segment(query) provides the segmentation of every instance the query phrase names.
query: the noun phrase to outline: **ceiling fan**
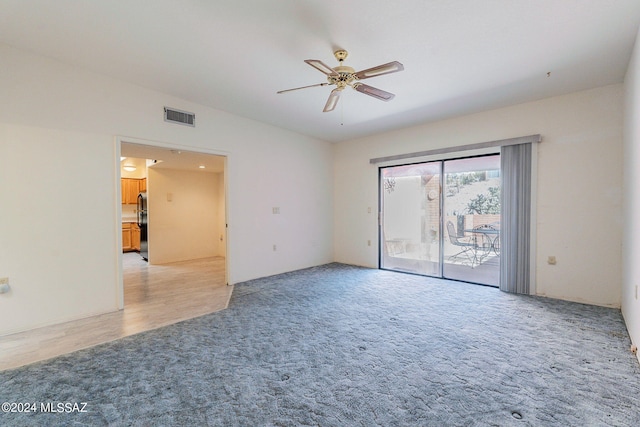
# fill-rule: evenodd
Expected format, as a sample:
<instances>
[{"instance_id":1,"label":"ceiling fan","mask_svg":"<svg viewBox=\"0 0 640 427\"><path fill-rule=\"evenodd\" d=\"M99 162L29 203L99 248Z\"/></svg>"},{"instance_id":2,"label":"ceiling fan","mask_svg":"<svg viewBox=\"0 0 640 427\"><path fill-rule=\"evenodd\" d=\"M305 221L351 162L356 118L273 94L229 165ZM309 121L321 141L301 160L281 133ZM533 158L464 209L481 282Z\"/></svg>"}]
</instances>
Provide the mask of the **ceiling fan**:
<instances>
[{"instance_id":1,"label":"ceiling fan","mask_svg":"<svg viewBox=\"0 0 640 427\"><path fill-rule=\"evenodd\" d=\"M337 86L331 92L322 112L330 112L335 108L342 92L348 85L357 91L383 101L389 101L395 97L395 95L377 88L361 83L360 80L401 71L405 69L400 62L395 61L360 71L357 72L351 67L343 65L343 61L347 58L348 54L347 50L335 50L334 55L339 62L337 67L332 68L319 60L310 59L303 62L305 62L325 74L326 74L328 82L311 85L279 91L277 93L279 94L312 87L332 85Z\"/></svg>"}]
</instances>

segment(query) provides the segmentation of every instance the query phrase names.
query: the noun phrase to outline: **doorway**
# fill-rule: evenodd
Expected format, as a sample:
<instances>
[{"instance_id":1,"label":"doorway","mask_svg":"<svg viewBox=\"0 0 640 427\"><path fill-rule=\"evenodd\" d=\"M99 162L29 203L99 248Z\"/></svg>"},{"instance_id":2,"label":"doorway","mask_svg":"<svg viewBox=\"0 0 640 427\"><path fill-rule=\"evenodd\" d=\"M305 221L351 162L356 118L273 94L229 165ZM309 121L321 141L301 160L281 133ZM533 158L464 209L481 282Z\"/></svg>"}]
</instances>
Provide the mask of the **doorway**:
<instances>
[{"instance_id":1,"label":"doorway","mask_svg":"<svg viewBox=\"0 0 640 427\"><path fill-rule=\"evenodd\" d=\"M228 288L227 249L226 156L212 153L197 152L160 145L148 145L123 139L120 143L121 167L131 164L143 165L144 171L136 179L144 180L144 185L139 188L145 194L147 202L148 251L144 259L134 237L131 250L124 247L125 223L132 223L131 228L135 229L139 206L135 204L125 204L124 187L122 183L123 202L120 217L123 227L123 245L120 249L120 306L126 310L146 310L161 305L173 307L172 312L179 312L178 304L185 305L189 312L204 314L211 307L226 306L226 300L212 305L211 298L228 298L231 289L224 290L219 287ZM125 178L125 171L121 168L120 176ZM202 304L201 309L192 305Z\"/></svg>"},{"instance_id":2,"label":"doorway","mask_svg":"<svg viewBox=\"0 0 640 427\"><path fill-rule=\"evenodd\" d=\"M380 168L379 173L381 219L380 224L380 268L494 286L499 286L500 262L500 154L444 160Z\"/></svg>"}]
</instances>

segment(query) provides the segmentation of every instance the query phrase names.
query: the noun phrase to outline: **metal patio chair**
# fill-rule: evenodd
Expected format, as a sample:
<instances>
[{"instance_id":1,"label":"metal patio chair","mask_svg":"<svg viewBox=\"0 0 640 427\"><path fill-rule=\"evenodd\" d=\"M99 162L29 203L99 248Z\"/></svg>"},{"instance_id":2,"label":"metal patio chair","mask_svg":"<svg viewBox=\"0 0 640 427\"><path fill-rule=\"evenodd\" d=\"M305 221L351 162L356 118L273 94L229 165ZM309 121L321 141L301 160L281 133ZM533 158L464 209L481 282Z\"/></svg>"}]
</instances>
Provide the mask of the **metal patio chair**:
<instances>
[{"instance_id":1,"label":"metal patio chair","mask_svg":"<svg viewBox=\"0 0 640 427\"><path fill-rule=\"evenodd\" d=\"M449 261L462 260L464 264L465 260L469 262L473 268L477 261L476 250L476 245L474 241L463 240L458 237L454 224L450 221L447 221L447 230L451 244L461 249L460 252L450 256Z\"/></svg>"}]
</instances>

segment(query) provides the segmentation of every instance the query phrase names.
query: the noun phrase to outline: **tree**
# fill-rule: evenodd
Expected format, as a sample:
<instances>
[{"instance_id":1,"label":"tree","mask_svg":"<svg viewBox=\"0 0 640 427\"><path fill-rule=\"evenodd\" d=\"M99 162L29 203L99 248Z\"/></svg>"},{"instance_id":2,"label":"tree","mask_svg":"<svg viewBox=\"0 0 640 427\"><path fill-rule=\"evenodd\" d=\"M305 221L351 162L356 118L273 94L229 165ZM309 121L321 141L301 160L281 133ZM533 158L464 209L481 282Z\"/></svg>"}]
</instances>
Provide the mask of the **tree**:
<instances>
[{"instance_id":1,"label":"tree","mask_svg":"<svg viewBox=\"0 0 640 427\"><path fill-rule=\"evenodd\" d=\"M470 214L500 214L500 187L489 187L489 195L480 194L469 202L467 206L467 209Z\"/></svg>"}]
</instances>

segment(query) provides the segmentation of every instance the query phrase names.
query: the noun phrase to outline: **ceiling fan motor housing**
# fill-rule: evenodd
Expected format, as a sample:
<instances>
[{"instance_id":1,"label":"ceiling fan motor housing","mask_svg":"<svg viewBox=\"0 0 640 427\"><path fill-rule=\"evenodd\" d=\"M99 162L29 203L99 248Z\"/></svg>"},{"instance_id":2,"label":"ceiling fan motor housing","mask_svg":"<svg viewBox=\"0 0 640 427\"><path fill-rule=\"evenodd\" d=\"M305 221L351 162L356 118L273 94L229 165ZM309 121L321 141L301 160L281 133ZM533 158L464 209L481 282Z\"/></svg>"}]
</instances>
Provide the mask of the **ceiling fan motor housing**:
<instances>
[{"instance_id":1,"label":"ceiling fan motor housing","mask_svg":"<svg viewBox=\"0 0 640 427\"><path fill-rule=\"evenodd\" d=\"M355 70L351 67L341 65L333 68L338 74L337 76L328 76L327 79L330 84L335 84L339 90L343 90L347 86L352 84L357 79L355 75Z\"/></svg>"}]
</instances>

